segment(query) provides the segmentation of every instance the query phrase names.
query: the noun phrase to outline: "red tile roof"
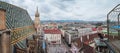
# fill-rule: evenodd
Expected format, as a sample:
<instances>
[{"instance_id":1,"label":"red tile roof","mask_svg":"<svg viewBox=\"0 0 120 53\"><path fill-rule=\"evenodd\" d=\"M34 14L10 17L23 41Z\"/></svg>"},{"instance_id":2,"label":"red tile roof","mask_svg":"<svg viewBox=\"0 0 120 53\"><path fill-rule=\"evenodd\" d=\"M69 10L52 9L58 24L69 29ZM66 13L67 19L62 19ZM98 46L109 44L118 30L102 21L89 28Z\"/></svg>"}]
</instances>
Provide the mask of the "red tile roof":
<instances>
[{"instance_id":1,"label":"red tile roof","mask_svg":"<svg viewBox=\"0 0 120 53\"><path fill-rule=\"evenodd\" d=\"M94 48L86 44L82 45L84 46L83 52L86 53L95 53L95 52Z\"/></svg>"},{"instance_id":2,"label":"red tile roof","mask_svg":"<svg viewBox=\"0 0 120 53\"><path fill-rule=\"evenodd\" d=\"M89 46L90 45L85 43L87 42L82 42L81 43L80 38L76 38L78 39L75 39L75 42L73 42L77 44L73 44L78 48L82 48L82 47L84 48L80 51L83 51L85 53L95 53L95 51L93 47Z\"/></svg>"},{"instance_id":3,"label":"red tile roof","mask_svg":"<svg viewBox=\"0 0 120 53\"><path fill-rule=\"evenodd\" d=\"M97 28L92 28L92 31L97 31Z\"/></svg>"},{"instance_id":4,"label":"red tile roof","mask_svg":"<svg viewBox=\"0 0 120 53\"><path fill-rule=\"evenodd\" d=\"M47 34L61 34L61 31L58 29L44 29L44 33Z\"/></svg>"},{"instance_id":5,"label":"red tile roof","mask_svg":"<svg viewBox=\"0 0 120 53\"><path fill-rule=\"evenodd\" d=\"M78 38L74 40L75 42L74 43L78 44L74 46L77 46L75 47L81 48L82 46L82 41L81 43L80 38Z\"/></svg>"},{"instance_id":6,"label":"red tile roof","mask_svg":"<svg viewBox=\"0 0 120 53\"><path fill-rule=\"evenodd\" d=\"M82 37L82 41L84 42L88 40L87 37L87 35L83 36Z\"/></svg>"}]
</instances>

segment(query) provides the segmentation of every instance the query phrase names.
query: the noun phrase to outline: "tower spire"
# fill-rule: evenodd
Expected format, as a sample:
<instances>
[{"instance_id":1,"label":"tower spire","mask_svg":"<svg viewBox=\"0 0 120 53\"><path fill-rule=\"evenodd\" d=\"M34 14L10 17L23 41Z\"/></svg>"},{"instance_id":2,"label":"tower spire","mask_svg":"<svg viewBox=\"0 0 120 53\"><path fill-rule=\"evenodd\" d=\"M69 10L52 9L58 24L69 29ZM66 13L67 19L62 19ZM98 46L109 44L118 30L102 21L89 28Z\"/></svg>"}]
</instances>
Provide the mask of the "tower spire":
<instances>
[{"instance_id":1,"label":"tower spire","mask_svg":"<svg viewBox=\"0 0 120 53\"><path fill-rule=\"evenodd\" d=\"M35 17L39 17L38 6L35 14Z\"/></svg>"},{"instance_id":2,"label":"tower spire","mask_svg":"<svg viewBox=\"0 0 120 53\"><path fill-rule=\"evenodd\" d=\"M35 13L35 16L34 25L37 33L41 32L40 31L40 26L41 28L40 23L39 15L38 6Z\"/></svg>"}]
</instances>

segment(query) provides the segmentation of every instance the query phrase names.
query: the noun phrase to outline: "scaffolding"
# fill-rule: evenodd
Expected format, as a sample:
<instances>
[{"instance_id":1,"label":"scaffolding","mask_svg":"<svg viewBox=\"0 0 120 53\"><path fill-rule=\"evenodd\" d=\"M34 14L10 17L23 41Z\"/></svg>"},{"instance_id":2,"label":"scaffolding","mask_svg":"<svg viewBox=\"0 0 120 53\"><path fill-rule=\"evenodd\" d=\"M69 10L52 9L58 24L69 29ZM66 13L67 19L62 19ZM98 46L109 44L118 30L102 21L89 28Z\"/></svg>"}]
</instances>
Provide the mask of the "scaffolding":
<instances>
[{"instance_id":1,"label":"scaffolding","mask_svg":"<svg viewBox=\"0 0 120 53\"><path fill-rule=\"evenodd\" d=\"M109 35L108 38L110 38L110 36L119 36L120 34L120 4L119 4L113 8L107 15L107 34Z\"/></svg>"}]
</instances>

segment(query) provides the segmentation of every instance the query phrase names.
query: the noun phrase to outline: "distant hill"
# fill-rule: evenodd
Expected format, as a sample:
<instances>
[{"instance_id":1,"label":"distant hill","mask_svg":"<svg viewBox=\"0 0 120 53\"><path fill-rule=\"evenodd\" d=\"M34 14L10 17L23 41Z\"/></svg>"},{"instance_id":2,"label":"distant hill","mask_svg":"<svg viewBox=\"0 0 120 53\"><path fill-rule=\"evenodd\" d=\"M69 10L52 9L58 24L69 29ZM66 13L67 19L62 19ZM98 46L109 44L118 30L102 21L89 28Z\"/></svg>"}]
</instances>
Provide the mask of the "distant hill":
<instances>
[{"instance_id":1,"label":"distant hill","mask_svg":"<svg viewBox=\"0 0 120 53\"><path fill-rule=\"evenodd\" d=\"M41 22L85 22L82 20L41 20Z\"/></svg>"},{"instance_id":2,"label":"distant hill","mask_svg":"<svg viewBox=\"0 0 120 53\"><path fill-rule=\"evenodd\" d=\"M41 20L41 23L54 22L62 23L65 22L74 22L87 23L105 23L107 21L89 21L77 20Z\"/></svg>"}]
</instances>

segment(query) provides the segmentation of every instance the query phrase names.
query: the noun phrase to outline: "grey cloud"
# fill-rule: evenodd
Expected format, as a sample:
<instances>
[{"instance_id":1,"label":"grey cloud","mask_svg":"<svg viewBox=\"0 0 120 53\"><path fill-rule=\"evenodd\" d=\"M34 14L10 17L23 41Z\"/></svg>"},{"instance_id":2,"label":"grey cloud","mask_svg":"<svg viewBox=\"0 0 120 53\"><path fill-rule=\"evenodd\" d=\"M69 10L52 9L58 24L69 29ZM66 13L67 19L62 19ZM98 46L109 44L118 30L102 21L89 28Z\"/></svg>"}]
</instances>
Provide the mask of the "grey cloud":
<instances>
[{"instance_id":1,"label":"grey cloud","mask_svg":"<svg viewBox=\"0 0 120 53\"><path fill-rule=\"evenodd\" d=\"M106 18L107 13L115 6L120 3L120 0L4 0L4 1L18 6L28 10L29 13L32 19L34 19L34 15L36 10L36 6L40 7L39 8L39 11L41 15L40 14L40 19L43 20L47 20L52 19L56 20L54 19L63 20L67 20L69 17L69 19L73 19L88 20L105 20Z\"/></svg>"},{"instance_id":2,"label":"grey cloud","mask_svg":"<svg viewBox=\"0 0 120 53\"><path fill-rule=\"evenodd\" d=\"M44 5L40 7L41 14L42 13L46 13L46 14L50 13L52 9L47 5Z\"/></svg>"},{"instance_id":3,"label":"grey cloud","mask_svg":"<svg viewBox=\"0 0 120 53\"><path fill-rule=\"evenodd\" d=\"M54 0L50 2L52 3L51 4L56 7L57 7L61 10L67 11L67 8L72 6L76 3L75 0Z\"/></svg>"}]
</instances>

